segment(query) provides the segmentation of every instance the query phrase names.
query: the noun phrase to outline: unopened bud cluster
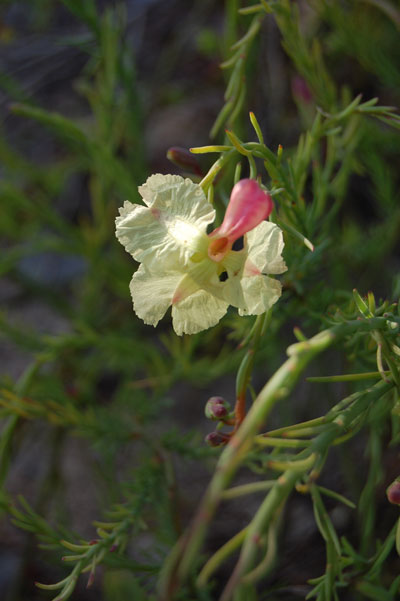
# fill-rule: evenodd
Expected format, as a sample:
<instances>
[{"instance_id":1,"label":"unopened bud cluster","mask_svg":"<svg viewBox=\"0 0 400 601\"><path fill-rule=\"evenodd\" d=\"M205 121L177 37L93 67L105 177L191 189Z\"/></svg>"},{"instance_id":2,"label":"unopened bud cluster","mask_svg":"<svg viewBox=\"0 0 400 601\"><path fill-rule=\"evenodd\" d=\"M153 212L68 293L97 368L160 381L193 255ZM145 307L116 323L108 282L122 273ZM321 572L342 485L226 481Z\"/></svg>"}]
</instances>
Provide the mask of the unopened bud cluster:
<instances>
[{"instance_id":1,"label":"unopened bud cluster","mask_svg":"<svg viewBox=\"0 0 400 601\"><path fill-rule=\"evenodd\" d=\"M208 419L215 420L222 420L227 417L230 411L230 405L223 397L219 396L212 396L207 402L205 408L205 415Z\"/></svg>"},{"instance_id":2,"label":"unopened bud cluster","mask_svg":"<svg viewBox=\"0 0 400 601\"><path fill-rule=\"evenodd\" d=\"M219 421L221 425L226 424L230 418L231 406L222 396L213 396L208 399L205 408L205 414L208 419L215 421ZM208 434L205 438L205 442L212 447L217 447L226 444L229 440L229 434L224 433L217 430Z\"/></svg>"}]
</instances>

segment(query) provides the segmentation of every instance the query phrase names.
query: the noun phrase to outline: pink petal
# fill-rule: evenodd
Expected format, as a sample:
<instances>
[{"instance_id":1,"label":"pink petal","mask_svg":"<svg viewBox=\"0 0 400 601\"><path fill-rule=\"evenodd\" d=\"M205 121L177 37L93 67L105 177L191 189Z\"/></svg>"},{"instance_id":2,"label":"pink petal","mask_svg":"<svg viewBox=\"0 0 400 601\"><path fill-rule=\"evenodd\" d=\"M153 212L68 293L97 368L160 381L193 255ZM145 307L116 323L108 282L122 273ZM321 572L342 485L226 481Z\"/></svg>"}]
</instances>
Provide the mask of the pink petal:
<instances>
[{"instance_id":1,"label":"pink petal","mask_svg":"<svg viewBox=\"0 0 400 601\"><path fill-rule=\"evenodd\" d=\"M273 203L271 197L263 190L255 180L249 179L240 180L233 188L230 199L222 225L211 233L209 237L227 238L231 244L246 233L254 228L265 219L269 216L273 208Z\"/></svg>"}]
</instances>

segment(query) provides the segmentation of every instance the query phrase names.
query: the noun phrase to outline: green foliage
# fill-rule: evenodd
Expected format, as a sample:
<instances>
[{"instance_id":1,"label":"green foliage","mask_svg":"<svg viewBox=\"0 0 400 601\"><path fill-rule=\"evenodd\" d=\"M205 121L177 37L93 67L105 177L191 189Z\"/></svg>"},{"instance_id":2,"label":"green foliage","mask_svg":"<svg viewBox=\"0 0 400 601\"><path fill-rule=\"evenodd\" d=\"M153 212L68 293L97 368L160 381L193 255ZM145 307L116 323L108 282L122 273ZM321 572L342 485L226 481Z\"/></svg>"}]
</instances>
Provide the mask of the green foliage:
<instances>
[{"instance_id":1,"label":"green foliage","mask_svg":"<svg viewBox=\"0 0 400 601\"><path fill-rule=\"evenodd\" d=\"M400 357L399 277L395 276L400 210L397 200L400 116L390 104L398 104L399 12L390 2L314 0L305 6L286 0L271 0L241 7L236 0L225 2L225 29L221 37L212 24L194 34L201 55L209 61L220 45L226 82L224 101L210 134L222 143L190 149L209 166L200 183L221 217L234 182L243 177L259 178L274 199L272 219L284 230L287 271L282 278L283 296L270 314L252 318L229 314L216 329L179 339L171 330L168 315L155 332L135 319L128 292L133 263L114 238L114 218L123 200L140 201L137 189L150 171L144 150L145 128L153 125L128 39L125 5L100 11L95 1L63 0L69 16L86 28L83 34L61 39L64 45L83 49L87 61L74 85L87 110L86 117L66 116L42 106L8 73L0 74L0 85L11 101L9 114L59 145L50 160L36 160L13 145L6 123L0 133L2 219L0 229L4 240L0 269L23 303L40 302L63 323L60 334L29 326L9 307L0 314L0 336L30 359L18 378L3 376L0 385L0 507L16 527L33 535L37 544L64 569L60 580L37 584L61 601L73 596L81 575L104 601L132 599L211 600L219 590L221 601L276 598L289 594L280 583L280 561L291 534L284 516L302 495L312 507L316 531L312 544L326 559L324 572L312 580L303 572L304 596L322 601L363 598L388 601L398 598L400 583L394 561L400 530L397 514L388 512L383 490L393 478L387 458L400 439ZM275 127L287 142L284 149L264 127L266 116L247 111L271 58L262 56L262 41L270 24L277 28L288 65L281 78L293 78L293 99L285 101L285 119ZM69 444L78 438L89 460L88 477L92 479L99 514L89 521L96 538L76 533L72 521L58 510L67 485L63 465ZM14 500L10 481L16 456L38 426L48 439L46 468L28 502L22 495ZM201 441L204 424L186 420L196 409L195 400L223 385L227 376L237 408L217 425L224 449L209 449ZM260 494L236 531L228 524L217 532L224 520L224 501ZM202 498L182 502L191 485L188 471L211 480ZM53 3L36 0L32 18L39 30L45 28ZM343 536L334 514L341 505L352 525ZM48 256L58 265L53 274L34 270ZM74 180L81 182L80 202L76 202L68 188ZM355 456L361 469L352 470L348 457ZM17 582L9 600L22 598ZM240 468L246 483L232 483ZM216 533L215 540L206 548L207 535ZM72 275L63 275L63 265L72 269ZM298 381L310 372L307 385ZM189 523L188 510L196 515Z\"/></svg>"}]
</instances>

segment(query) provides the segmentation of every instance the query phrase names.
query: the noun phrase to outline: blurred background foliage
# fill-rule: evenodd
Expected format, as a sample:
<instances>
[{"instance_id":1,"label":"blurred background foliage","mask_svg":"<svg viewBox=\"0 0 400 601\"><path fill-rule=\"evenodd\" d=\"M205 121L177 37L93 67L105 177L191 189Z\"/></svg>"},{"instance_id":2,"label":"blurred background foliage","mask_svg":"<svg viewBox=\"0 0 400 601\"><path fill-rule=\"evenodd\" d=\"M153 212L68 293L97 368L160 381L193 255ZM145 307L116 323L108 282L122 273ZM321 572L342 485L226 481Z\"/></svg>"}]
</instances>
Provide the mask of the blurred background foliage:
<instances>
[{"instance_id":1,"label":"blurred background foliage","mask_svg":"<svg viewBox=\"0 0 400 601\"><path fill-rule=\"evenodd\" d=\"M296 226L316 246L313 253L286 232L284 292L256 358L255 389L264 382L281 361L296 324L312 335L325 325L338 306L354 312L350 293L355 286L364 295L372 288L378 297L396 300L400 294L399 259L400 206L398 201L400 144L398 131L384 114L379 121L354 110L339 131L311 138L318 108L322 116L340 113L360 93L365 101L378 96L380 105L399 106L400 12L393 1L316 0L266 3L273 13L258 21L238 1L130 0L115 2L88 0L3 0L0 7L0 181L2 250L0 260L2 310L0 318L2 345L0 471L2 516L0 558L0 595L8 601L47 599L49 594L34 589L33 581L54 582L66 576L59 559L68 551L59 542L98 539L94 519L101 519L102 545L90 545L80 570L102 562L90 589L85 589L87 577L80 578L73 599L147 599L162 561L187 521L213 467L216 453L201 442L208 428L203 415L205 400L212 394L234 395L233 374L244 354L236 347L254 322L230 312L218 327L193 337L176 338L167 315L156 331L142 324L133 313L128 286L135 265L114 238L114 219L123 200L139 201L137 188L151 172L184 172L165 158L168 147L208 145L210 129L218 142L227 142L223 128L233 129L241 139L256 140L247 112L255 112L267 146L275 152L280 144L302 196ZM335 390L326 396L300 392L295 404L281 410L281 419L305 419L328 408ZM318 373L340 372L372 363L366 351L352 348L348 357L329 356L312 368ZM318 574L319 542L296 528L292 518L292 556L307 551L312 572ZM243 522L252 509L238 506L229 511L209 542L212 549L235 522ZM285 567L280 576L292 588L285 598L297 598L295 583L304 581L304 557L298 566ZM217 203L224 206L232 184L233 163L226 167L216 188ZM205 174L211 165L210 155L198 155L199 172ZM230 48L247 31L251 32L244 45ZM393 472L394 453L385 458L388 473ZM310 210L317 196L323 199L320 212ZM374 483L383 482L377 464ZM347 484L355 476L347 464ZM10 526L9 517L28 534ZM374 505L375 486L367 499Z\"/></svg>"}]
</instances>

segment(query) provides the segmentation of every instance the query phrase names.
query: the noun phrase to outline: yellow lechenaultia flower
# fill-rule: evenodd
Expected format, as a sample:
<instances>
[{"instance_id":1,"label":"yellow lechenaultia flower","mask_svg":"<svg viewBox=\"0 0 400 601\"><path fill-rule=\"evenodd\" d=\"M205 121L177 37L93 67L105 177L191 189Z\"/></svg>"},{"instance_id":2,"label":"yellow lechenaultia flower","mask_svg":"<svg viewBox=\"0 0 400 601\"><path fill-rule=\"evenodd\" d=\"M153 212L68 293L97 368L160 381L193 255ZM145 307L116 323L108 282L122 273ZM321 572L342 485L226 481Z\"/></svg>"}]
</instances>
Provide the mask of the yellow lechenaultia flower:
<instances>
[{"instance_id":1,"label":"yellow lechenaultia flower","mask_svg":"<svg viewBox=\"0 0 400 601\"><path fill-rule=\"evenodd\" d=\"M237 307L240 315L257 315L266 312L281 296L281 283L265 274L281 274L287 269L281 254L284 244L281 230L274 224L263 219L272 211L272 201L254 180L241 180L233 189L223 224L210 234L206 233L207 226L215 220L215 210L205 197L201 186L179 176L155 174L151 176L139 190L146 206L125 202L116 221L116 235L127 251L141 264L132 279L130 286L135 313L147 324L156 326L171 305L173 326L177 334L193 334L216 325L226 312L229 305ZM242 250L233 250L232 245L240 236L244 236Z\"/></svg>"}]
</instances>

